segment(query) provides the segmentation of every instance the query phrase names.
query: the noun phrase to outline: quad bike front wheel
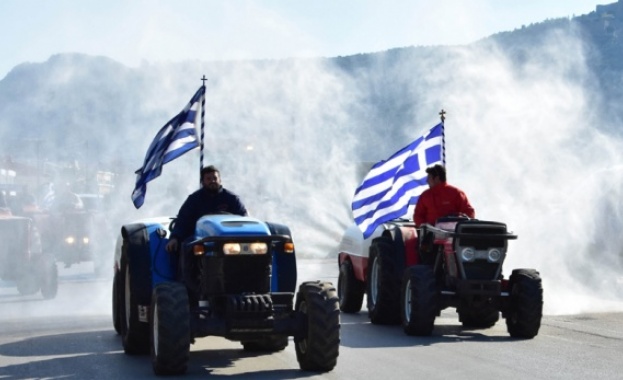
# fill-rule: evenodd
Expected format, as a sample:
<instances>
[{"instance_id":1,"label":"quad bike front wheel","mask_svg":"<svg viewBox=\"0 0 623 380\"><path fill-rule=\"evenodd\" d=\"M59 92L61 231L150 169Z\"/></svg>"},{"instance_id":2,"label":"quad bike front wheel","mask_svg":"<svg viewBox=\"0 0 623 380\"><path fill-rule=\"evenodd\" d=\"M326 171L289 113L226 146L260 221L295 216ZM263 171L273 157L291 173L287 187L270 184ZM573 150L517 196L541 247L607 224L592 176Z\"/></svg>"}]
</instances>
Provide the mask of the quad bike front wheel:
<instances>
[{"instance_id":1,"label":"quad bike front wheel","mask_svg":"<svg viewBox=\"0 0 623 380\"><path fill-rule=\"evenodd\" d=\"M340 337L340 319L339 300L336 290L331 283L327 282L314 281L301 284L296 298L295 309L304 319L304 331L299 332L294 339L296 355L301 370L325 372L330 371L335 367L339 353Z\"/></svg>"}]
</instances>

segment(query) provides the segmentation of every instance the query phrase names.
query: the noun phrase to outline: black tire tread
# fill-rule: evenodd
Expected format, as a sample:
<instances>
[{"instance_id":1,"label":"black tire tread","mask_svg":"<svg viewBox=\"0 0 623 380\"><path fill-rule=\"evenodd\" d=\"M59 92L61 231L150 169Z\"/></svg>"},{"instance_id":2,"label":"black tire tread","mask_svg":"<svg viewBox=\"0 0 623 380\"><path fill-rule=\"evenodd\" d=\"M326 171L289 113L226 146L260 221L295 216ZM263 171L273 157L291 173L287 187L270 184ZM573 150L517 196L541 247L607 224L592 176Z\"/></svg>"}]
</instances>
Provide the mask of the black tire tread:
<instances>
[{"instance_id":1,"label":"black tire tread","mask_svg":"<svg viewBox=\"0 0 623 380\"><path fill-rule=\"evenodd\" d=\"M538 333L541 324L543 303L543 290L541 277L537 271L533 269L514 269L509 279L510 287L510 309L506 316L507 330L511 336L515 338L528 339L534 338Z\"/></svg>"},{"instance_id":2,"label":"black tire tread","mask_svg":"<svg viewBox=\"0 0 623 380\"><path fill-rule=\"evenodd\" d=\"M426 265L416 265L406 269L403 275L401 305L401 315L403 330L407 335L422 336L430 336L434 328L434 321L439 312L439 291L437 286L436 279L432 266ZM406 298L408 295L410 298L410 309L407 311Z\"/></svg>"},{"instance_id":3,"label":"black tire tread","mask_svg":"<svg viewBox=\"0 0 623 380\"><path fill-rule=\"evenodd\" d=\"M145 355L149 354L149 328L148 324L139 321L137 304L132 295L132 287L130 283L130 315L128 319L125 303L126 297L125 290L127 278L126 277L126 269L128 265L127 258L122 257L121 262L121 280L119 284L121 288L119 301L120 309L120 319L121 323L120 328L124 352L129 355Z\"/></svg>"},{"instance_id":4,"label":"black tire tread","mask_svg":"<svg viewBox=\"0 0 623 380\"><path fill-rule=\"evenodd\" d=\"M352 264L350 261L346 260L340 264L338 282L338 291L340 302L340 311L347 313L356 313L360 311L362 307L364 294L365 294L365 287L364 283L356 278L354 272Z\"/></svg>"},{"instance_id":5,"label":"black tire tread","mask_svg":"<svg viewBox=\"0 0 623 380\"><path fill-rule=\"evenodd\" d=\"M182 283L166 282L156 286L152 293L152 307L150 313L150 350L153 370L156 375L179 375L186 372L190 354L190 318L189 301L187 291ZM154 329L158 330L158 355L154 349ZM154 309L156 309L158 326L154 326Z\"/></svg>"},{"instance_id":6,"label":"black tire tread","mask_svg":"<svg viewBox=\"0 0 623 380\"><path fill-rule=\"evenodd\" d=\"M307 329L301 334L297 334L294 339L297 359L302 370L309 371L326 372L332 370L336 365L339 354L340 338L340 319L339 300L336 289L330 282L310 281L301 284L296 298L296 311L300 313L302 302L306 303L306 311Z\"/></svg>"},{"instance_id":7,"label":"black tire tread","mask_svg":"<svg viewBox=\"0 0 623 380\"><path fill-rule=\"evenodd\" d=\"M373 324L390 325L400 324L400 285L401 275L396 273L397 270L394 255L394 248L392 242L386 238L379 238L374 240L370 248L366 293L368 306L368 314ZM379 260L378 263L380 270L378 281L377 298L375 301L372 296L372 285L371 277L374 260Z\"/></svg>"}]
</instances>

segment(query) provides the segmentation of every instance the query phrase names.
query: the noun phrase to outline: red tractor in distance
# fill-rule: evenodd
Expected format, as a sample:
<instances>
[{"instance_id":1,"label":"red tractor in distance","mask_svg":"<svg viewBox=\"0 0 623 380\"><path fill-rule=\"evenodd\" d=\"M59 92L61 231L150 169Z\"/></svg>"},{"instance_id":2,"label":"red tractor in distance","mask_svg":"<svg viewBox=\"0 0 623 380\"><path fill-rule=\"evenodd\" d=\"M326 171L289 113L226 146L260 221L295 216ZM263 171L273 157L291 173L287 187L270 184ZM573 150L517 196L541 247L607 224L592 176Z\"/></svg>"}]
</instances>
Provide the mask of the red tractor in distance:
<instances>
[{"instance_id":1,"label":"red tractor in distance","mask_svg":"<svg viewBox=\"0 0 623 380\"><path fill-rule=\"evenodd\" d=\"M373 324L401 324L407 335L427 336L432 334L436 317L445 309L455 307L460 321L465 328L490 328L499 320L500 314L505 318L508 331L511 337L528 339L536 336L541 324L543 300L542 282L539 273L534 269L514 269L508 279L503 277L502 268L507 254L508 242L518 237L508 232L505 223L450 216L439 219L434 226L426 224L418 228L410 220L396 219L379 226L370 238L364 240L360 230L354 225L347 229L339 246L338 261L339 267L338 290L341 310L346 313L355 313L361 310L364 293L367 300L368 315Z\"/></svg>"}]
</instances>

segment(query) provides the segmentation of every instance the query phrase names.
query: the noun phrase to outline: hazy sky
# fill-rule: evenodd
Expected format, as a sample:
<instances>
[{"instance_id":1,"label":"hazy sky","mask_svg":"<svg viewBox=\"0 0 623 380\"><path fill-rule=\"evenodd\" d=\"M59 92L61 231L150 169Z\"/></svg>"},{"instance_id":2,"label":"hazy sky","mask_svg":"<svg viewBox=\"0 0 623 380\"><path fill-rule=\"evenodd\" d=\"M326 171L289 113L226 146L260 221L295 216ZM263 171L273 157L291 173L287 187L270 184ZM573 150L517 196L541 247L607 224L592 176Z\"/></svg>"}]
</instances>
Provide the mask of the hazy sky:
<instances>
[{"instance_id":1,"label":"hazy sky","mask_svg":"<svg viewBox=\"0 0 623 380\"><path fill-rule=\"evenodd\" d=\"M236 0L1 0L0 5L0 40L3 53L0 59L0 79L19 63L46 61L51 54L73 52L107 56L133 68L142 62L194 60L265 59L318 56L330 57L380 51L405 46L466 44L500 31L505 31L548 19L586 14L594 10L597 4L608 4L616 1L580 0L441 0L434 2L427 0L266 0L260 1Z\"/></svg>"}]
</instances>

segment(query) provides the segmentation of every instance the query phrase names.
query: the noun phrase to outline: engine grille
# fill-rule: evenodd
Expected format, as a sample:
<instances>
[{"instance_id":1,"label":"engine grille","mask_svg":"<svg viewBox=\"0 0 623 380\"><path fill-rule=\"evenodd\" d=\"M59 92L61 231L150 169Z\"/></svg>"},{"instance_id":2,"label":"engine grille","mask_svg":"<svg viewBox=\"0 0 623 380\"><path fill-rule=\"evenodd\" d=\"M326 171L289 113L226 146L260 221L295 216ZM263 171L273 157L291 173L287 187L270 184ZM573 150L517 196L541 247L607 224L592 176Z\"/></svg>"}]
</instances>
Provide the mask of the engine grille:
<instances>
[{"instance_id":1,"label":"engine grille","mask_svg":"<svg viewBox=\"0 0 623 380\"><path fill-rule=\"evenodd\" d=\"M473 262L463 262L463 265L465 273L465 278L472 280L493 280L497 279L499 264L497 263L490 263L484 260L477 260Z\"/></svg>"},{"instance_id":2,"label":"engine grille","mask_svg":"<svg viewBox=\"0 0 623 380\"><path fill-rule=\"evenodd\" d=\"M272 259L271 255L239 255L235 256L215 257L217 256L206 256L202 258L200 272L202 293L206 295L231 294L254 293L268 293L270 290L271 268L271 263Z\"/></svg>"}]
</instances>

